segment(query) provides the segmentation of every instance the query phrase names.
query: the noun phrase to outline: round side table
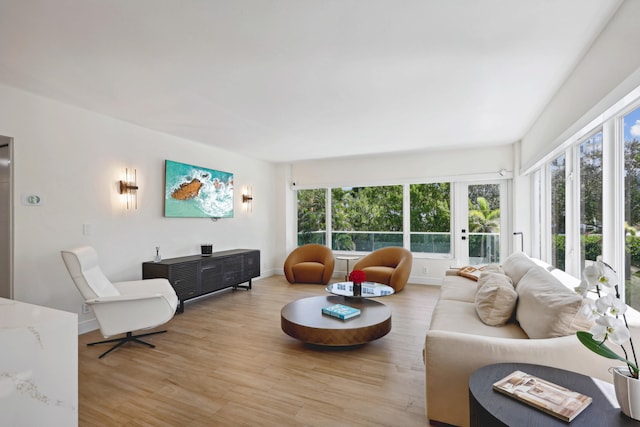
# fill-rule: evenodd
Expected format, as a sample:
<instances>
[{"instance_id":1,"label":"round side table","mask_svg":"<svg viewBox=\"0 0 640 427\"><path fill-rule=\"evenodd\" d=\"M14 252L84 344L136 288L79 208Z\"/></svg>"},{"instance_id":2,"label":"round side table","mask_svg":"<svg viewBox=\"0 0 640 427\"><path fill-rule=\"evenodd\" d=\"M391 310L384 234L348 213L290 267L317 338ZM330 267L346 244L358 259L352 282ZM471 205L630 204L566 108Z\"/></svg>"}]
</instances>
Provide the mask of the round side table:
<instances>
[{"instance_id":1,"label":"round side table","mask_svg":"<svg viewBox=\"0 0 640 427\"><path fill-rule=\"evenodd\" d=\"M486 366L475 371L471 376L469 382L469 395L470 423L471 427L515 426L591 426L595 427L608 426L640 426L640 422L625 416L617 405L613 385L587 376L566 370L533 364L517 363L500 363ZM591 397L593 402L569 423L565 422L527 404L493 390L491 385L517 370L522 371Z\"/></svg>"},{"instance_id":2,"label":"round side table","mask_svg":"<svg viewBox=\"0 0 640 427\"><path fill-rule=\"evenodd\" d=\"M360 257L358 256L344 255L340 255L335 257L337 258L335 259L341 260L345 260L347 269L345 277L345 281L348 281L350 272L349 263L350 261L354 261L360 259Z\"/></svg>"}]
</instances>

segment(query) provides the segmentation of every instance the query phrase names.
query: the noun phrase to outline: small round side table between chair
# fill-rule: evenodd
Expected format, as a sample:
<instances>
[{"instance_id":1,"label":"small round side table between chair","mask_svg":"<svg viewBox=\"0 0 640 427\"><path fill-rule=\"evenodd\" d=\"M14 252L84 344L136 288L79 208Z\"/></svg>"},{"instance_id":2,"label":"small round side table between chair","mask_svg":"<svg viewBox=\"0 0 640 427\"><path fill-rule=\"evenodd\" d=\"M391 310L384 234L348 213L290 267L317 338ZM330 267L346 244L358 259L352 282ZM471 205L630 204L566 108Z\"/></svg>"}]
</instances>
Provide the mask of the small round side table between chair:
<instances>
[{"instance_id":1,"label":"small round side table between chair","mask_svg":"<svg viewBox=\"0 0 640 427\"><path fill-rule=\"evenodd\" d=\"M345 260L347 269L345 277L345 281L349 280L350 269L349 264L350 261L360 260L360 256L346 255L340 255L335 257L337 258L335 259L341 260Z\"/></svg>"}]
</instances>

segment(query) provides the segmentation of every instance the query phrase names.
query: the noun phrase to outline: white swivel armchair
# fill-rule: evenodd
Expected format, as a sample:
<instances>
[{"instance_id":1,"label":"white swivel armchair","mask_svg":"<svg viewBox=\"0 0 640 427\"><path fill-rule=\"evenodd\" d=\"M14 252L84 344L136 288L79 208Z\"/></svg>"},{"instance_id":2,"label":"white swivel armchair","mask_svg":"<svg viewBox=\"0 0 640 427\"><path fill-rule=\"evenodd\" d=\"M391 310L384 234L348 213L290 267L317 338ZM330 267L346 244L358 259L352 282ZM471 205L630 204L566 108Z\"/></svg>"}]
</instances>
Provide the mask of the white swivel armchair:
<instances>
[{"instance_id":1,"label":"white swivel armchair","mask_svg":"<svg viewBox=\"0 0 640 427\"><path fill-rule=\"evenodd\" d=\"M89 346L106 343L117 343L98 358L101 358L128 342L134 342L154 348L155 346L139 339L143 337L166 332L165 330L133 335L133 331L153 328L168 322L175 314L178 303L178 297L167 279L152 279L111 283L99 268L97 253L93 248L88 246L69 250L61 251L63 260L75 284L85 300L85 303L91 307L95 315L101 331L105 338L118 334L127 333L124 337L89 343Z\"/></svg>"}]
</instances>

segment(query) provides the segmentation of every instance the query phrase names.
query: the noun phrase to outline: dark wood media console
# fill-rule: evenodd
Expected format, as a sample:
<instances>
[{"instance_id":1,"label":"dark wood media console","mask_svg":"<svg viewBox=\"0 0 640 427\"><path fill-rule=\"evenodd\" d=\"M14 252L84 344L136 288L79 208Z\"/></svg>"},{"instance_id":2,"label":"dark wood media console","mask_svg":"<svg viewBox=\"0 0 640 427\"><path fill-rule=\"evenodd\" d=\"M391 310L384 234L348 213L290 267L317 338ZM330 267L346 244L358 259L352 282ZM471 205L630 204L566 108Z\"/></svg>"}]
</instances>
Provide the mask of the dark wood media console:
<instances>
[{"instance_id":1,"label":"dark wood media console","mask_svg":"<svg viewBox=\"0 0 640 427\"><path fill-rule=\"evenodd\" d=\"M157 262L144 262L142 266L143 270L143 279L160 278L167 278L175 290L180 302L179 312L184 312L184 301L223 289L231 287L236 288L251 289L252 278L260 276L260 250L235 249L226 251L215 252L210 256L204 256L198 255L167 259ZM242 286L241 284L246 282L249 284Z\"/></svg>"}]
</instances>

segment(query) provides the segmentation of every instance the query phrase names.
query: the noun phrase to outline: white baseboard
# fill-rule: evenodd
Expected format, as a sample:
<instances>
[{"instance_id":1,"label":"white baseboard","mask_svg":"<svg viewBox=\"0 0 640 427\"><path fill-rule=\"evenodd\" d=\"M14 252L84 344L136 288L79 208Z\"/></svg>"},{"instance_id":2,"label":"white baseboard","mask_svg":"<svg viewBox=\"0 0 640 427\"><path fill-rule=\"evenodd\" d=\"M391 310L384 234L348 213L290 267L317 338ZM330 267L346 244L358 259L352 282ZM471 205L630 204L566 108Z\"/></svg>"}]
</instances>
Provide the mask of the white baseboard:
<instances>
[{"instance_id":1,"label":"white baseboard","mask_svg":"<svg viewBox=\"0 0 640 427\"><path fill-rule=\"evenodd\" d=\"M78 334L80 335L99 329L99 326L96 319L95 318L88 320L79 322L78 327Z\"/></svg>"}]
</instances>

